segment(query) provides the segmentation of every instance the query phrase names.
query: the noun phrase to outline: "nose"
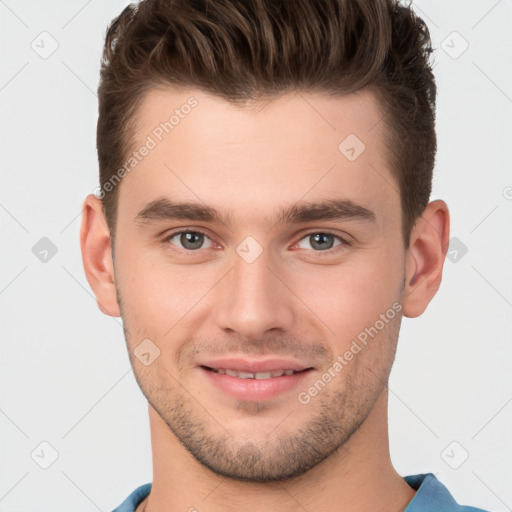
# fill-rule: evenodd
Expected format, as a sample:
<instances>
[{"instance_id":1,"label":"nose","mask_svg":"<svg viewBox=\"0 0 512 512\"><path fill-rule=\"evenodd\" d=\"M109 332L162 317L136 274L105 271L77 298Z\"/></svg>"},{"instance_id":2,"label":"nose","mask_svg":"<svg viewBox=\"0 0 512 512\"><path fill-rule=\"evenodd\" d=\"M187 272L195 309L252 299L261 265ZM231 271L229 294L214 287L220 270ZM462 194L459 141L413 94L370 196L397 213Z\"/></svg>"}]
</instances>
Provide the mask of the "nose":
<instances>
[{"instance_id":1,"label":"nose","mask_svg":"<svg viewBox=\"0 0 512 512\"><path fill-rule=\"evenodd\" d=\"M291 290L287 287L285 277L275 264L273 266L268 251L264 251L255 260L249 263L235 252L233 260L233 267L218 290L217 303L217 322L219 327L231 334L235 332L245 340L257 340L270 330L287 331L291 329L296 316L294 306L296 299Z\"/></svg>"}]
</instances>

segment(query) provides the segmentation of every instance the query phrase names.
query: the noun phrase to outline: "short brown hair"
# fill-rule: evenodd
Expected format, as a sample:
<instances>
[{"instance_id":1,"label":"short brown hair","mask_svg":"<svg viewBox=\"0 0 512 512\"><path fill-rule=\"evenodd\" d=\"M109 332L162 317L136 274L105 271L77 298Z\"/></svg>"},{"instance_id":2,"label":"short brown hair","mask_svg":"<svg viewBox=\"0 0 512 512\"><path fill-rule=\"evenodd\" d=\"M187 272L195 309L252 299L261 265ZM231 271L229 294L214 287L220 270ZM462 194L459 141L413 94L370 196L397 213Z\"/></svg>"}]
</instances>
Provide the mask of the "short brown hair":
<instances>
[{"instance_id":1,"label":"short brown hair","mask_svg":"<svg viewBox=\"0 0 512 512\"><path fill-rule=\"evenodd\" d=\"M101 68L97 141L101 190L123 164L133 147L137 108L147 92L161 87L196 88L236 104L260 98L272 98L291 91L316 92L343 95L369 87L376 93L386 126L386 143L392 172L399 184L402 213L402 239L408 248L412 227L429 202L436 149L435 118L436 86L429 59L432 50L428 27L409 7L392 0L143 0L137 4L130 4L112 22L107 32ZM118 187L100 195L112 238L116 222Z\"/></svg>"}]
</instances>

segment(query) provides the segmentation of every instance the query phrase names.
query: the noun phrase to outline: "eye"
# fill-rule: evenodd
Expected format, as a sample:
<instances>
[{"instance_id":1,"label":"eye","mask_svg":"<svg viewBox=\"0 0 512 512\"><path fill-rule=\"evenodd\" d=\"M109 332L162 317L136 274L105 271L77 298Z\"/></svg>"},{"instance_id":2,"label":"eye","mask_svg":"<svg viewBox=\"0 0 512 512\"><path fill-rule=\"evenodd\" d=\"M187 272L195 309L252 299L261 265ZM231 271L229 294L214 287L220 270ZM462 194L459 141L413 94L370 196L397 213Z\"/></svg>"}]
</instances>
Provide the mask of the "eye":
<instances>
[{"instance_id":1,"label":"eye","mask_svg":"<svg viewBox=\"0 0 512 512\"><path fill-rule=\"evenodd\" d=\"M206 234L198 231L180 231L171 234L164 239L165 242L170 242L175 245L185 250L192 251L203 248L210 248L212 245L212 241L208 238ZM204 246L205 240L209 241L209 245ZM172 240L177 239L174 241Z\"/></svg>"},{"instance_id":2,"label":"eye","mask_svg":"<svg viewBox=\"0 0 512 512\"><path fill-rule=\"evenodd\" d=\"M308 249L311 247L316 251L325 251L341 245L349 245L349 243L345 240L339 236L332 233L324 232L315 232L307 235L299 241L298 247ZM310 247L304 247L303 241L310 244ZM334 245L335 239L339 239L340 243Z\"/></svg>"}]
</instances>

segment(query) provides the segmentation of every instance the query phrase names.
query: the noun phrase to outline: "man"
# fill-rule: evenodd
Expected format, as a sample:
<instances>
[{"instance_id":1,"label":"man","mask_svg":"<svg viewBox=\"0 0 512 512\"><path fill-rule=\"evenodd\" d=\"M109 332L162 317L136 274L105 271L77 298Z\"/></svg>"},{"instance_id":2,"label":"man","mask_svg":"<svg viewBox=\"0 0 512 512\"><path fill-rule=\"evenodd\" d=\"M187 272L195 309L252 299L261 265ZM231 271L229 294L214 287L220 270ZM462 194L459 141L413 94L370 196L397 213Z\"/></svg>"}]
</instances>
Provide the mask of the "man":
<instances>
[{"instance_id":1,"label":"man","mask_svg":"<svg viewBox=\"0 0 512 512\"><path fill-rule=\"evenodd\" d=\"M426 25L409 9L390 0L149 0L127 7L107 32L99 93L98 148L101 190L85 199L81 235L84 269L103 314L122 317L133 372L149 404L154 480L134 491L116 512L239 511L477 511L457 504L443 484L431 473L401 477L390 461L387 425L387 384L395 353L402 316L421 316L440 286L449 237L449 211L443 200L429 201L436 146L434 122L436 86L428 59L432 50Z\"/></svg>"}]
</instances>

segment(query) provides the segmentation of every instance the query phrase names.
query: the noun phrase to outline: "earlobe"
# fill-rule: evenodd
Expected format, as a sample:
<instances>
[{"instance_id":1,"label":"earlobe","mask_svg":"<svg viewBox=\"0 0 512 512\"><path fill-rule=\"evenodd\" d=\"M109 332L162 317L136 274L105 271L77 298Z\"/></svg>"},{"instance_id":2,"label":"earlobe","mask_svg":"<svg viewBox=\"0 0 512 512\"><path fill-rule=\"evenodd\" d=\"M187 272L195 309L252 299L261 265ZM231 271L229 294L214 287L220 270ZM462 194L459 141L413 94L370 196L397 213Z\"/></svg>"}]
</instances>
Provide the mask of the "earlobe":
<instances>
[{"instance_id":1,"label":"earlobe","mask_svg":"<svg viewBox=\"0 0 512 512\"><path fill-rule=\"evenodd\" d=\"M412 318L422 314L438 290L441 282L443 267L449 244L449 211L445 202L440 200L429 202L422 215L418 219L411 233L410 244L406 258L406 284L403 297L403 312L404 316Z\"/></svg>"},{"instance_id":2,"label":"earlobe","mask_svg":"<svg viewBox=\"0 0 512 512\"><path fill-rule=\"evenodd\" d=\"M80 235L80 243L84 270L88 281L96 297L99 309L105 314L111 316L121 316L116 294L114 268L111 250L111 243L109 230L103 212L101 200L91 193L84 199Z\"/></svg>"}]
</instances>

